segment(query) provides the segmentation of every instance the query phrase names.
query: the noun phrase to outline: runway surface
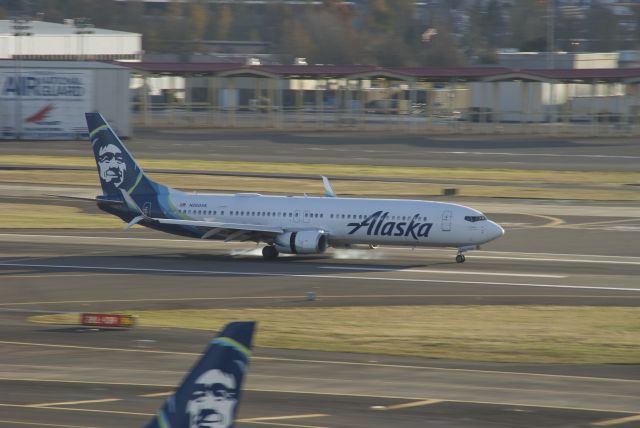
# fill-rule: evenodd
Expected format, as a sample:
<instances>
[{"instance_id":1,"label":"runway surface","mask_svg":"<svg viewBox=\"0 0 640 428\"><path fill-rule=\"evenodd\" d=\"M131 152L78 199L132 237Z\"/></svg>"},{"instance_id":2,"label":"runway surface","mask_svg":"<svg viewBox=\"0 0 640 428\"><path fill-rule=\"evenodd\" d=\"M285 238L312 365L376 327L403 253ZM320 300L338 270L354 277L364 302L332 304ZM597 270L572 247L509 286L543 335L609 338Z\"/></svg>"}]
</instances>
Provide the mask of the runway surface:
<instances>
[{"instance_id":1,"label":"runway surface","mask_svg":"<svg viewBox=\"0 0 640 428\"><path fill-rule=\"evenodd\" d=\"M126 233L119 230L0 229L0 427L138 427L146 423L198 356L215 332L158 328L138 328L128 331L108 331L70 326L40 325L26 321L30 315L74 311L107 311L156 309L419 305L513 305L640 306L640 211L635 203L592 203L454 199L479 209L506 228L506 236L467 256L466 264L455 264L453 250L383 248L373 251L335 251L321 256L283 257L275 262L264 262L251 244L225 244L183 239L136 228ZM640 425L640 367L636 365L508 364L346 353L337 353L259 348L253 357L237 426L328 427L583 427L600 426L633 427ZM252 161L330 163L604 171L637 171L640 145L629 139L539 139L504 137L444 138L404 135L336 133L325 134L195 130L142 130L126 145L140 158L222 159ZM4 142L0 153L88 156L87 142ZM0 183L0 202L28 204L33 209L47 210L51 188ZM55 201L97 215L97 209L81 202ZM316 294L314 302L305 299L309 291Z\"/></svg>"},{"instance_id":2,"label":"runway surface","mask_svg":"<svg viewBox=\"0 0 640 428\"><path fill-rule=\"evenodd\" d=\"M640 158L640 149L635 138L595 138L591 139L571 138L544 138L490 135L473 137L433 137L420 135L381 133L325 132L289 132L233 130L182 129L178 130L137 130L134 138L125 142L130 151L139 159L201 159L242 161L347 164L360 164L465 168L497 168L598 171L637 171ZM21 141L17 142L3 142L2 153L27 154L89 156L86 141L54 142Z\"/></svg>"},{"instance_id":3,"label":"runway surface","mask_svg":"<svg viewBox=\"0 0 640 428\"><path fill-rule=\"evenodd\" d=\"M603 229L558 229L546 252L520 252L521 243L538 239L548 223L539 218L524 228L525 218L504 213L497 221L512 220L503 241L472 254L462 266L453 261L454 251L386 248L381 251L347 251L312 257L285 257L274 263L262 261L250 245L212 243L174 238L151 231L3 231L0 235L0 277L4 302L0 306L0 392L0 426L122 427L142 425L157 409L167 392L181 379L213 333L204 331L140 328L129 331L102 331L78 327L37 325L24 321L28 315L59 311L89 311L200 308L371 305L492 304L544 304L636 306L640 303L640 257L619 254L615 244L625 240L629 254L639 254L637 240L621 238L638 233ZM564 365L484 363L358 354L343 354L258 348L252 364L239 417L243 427L259 425L309 427L536 426L636 426L640 418L640 368L628 365ZM565 242L582 239L582 252L566 251ZM315 302L304 299L309 290L317 294ZM594 223L585 217L574 225Z\"/></svg>"}]
</instances>

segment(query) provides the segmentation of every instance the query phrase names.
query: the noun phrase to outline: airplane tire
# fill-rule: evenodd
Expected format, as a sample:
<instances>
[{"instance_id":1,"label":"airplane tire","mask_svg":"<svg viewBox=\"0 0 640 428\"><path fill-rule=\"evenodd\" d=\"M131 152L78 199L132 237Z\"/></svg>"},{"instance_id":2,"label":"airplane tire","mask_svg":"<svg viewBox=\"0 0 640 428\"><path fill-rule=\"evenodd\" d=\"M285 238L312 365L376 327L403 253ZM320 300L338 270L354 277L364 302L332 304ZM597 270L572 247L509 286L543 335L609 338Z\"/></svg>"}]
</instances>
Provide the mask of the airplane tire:
<instances>
[{"instance_id":1,"label":"airplane tire","mask_svg":"<svg viewBox=\"0 0 640 428\"><path fill-rule=\"evenodd\" d=\"M272 260L278 257L279 253L277 249L273 246L272 245L268 245L263 248L262 253L264 259L268 260Z\"/></svg>"},{"instance_id":2,"label":"airplane tire","mask_svg":"<svg viewBox=\"0 0 640 428\"><path fill-rule=\"evenodd\" d=\"M457 263L461 263L465 262L466 259L464 255L460 254L459 253L456 257L456 261Z\"/></svg>"}]
</instances>

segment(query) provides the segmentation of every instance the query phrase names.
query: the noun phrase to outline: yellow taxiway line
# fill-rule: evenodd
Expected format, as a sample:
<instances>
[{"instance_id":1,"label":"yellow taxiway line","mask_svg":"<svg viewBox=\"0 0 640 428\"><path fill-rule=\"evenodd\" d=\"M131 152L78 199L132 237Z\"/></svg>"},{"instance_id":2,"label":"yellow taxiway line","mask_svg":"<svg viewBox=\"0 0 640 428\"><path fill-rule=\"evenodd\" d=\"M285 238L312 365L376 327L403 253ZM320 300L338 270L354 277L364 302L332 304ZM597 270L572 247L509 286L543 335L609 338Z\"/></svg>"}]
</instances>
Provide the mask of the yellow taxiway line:
<instances>
[{"instance_id":1,"label":"yellow taxiway line","mask_svg":"<svg viewBox=\"0 0 640 428\"><path fill-rule=\"evenodd\" d=\"M36 404L26 405L26 407L40 408L51 407L57 407L67 405L85 404L94 403L112 402L117 401L122 401L118 398L107 398L105 399L85 400L77 401L57 402Z\"/></svg>"},{"instance_id":2,"label":"yellow taxiway line","mask_svg":"<svg viewBox=\"0 0 640 428\"><path fill-rule=\"evenodd\" d=\"M640 415L633 415L635 416L631 416L613 419L605 420L599 422L595 422L590 425L597 426L611 426L615 425L624 424L630 422L640 421Z\"/></svg>"}]
</instances>

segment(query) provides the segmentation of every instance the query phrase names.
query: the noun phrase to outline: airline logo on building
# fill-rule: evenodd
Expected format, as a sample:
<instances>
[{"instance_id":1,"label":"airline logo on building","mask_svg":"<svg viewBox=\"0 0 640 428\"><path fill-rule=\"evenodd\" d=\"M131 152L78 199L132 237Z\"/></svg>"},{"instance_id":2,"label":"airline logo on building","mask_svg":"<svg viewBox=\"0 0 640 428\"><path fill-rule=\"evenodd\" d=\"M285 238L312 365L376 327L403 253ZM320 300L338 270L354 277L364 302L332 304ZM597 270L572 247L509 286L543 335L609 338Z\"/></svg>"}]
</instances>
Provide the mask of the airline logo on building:
<instances>
[{"instance_id":1,"label":"airline logo on building","mask_svg":"<svg viewBox=\"0 0 640 428\"><path fill-rule=\"evenodd\" d=\"M84 120L84 113L92 110L91 89L92 76L91 71L62 69L58 70L27 69L19 71L15 70L0 72L0 128L2 132L1 138L12 139L16 137L38 139L80 139L87 132Z\"/></svg>"}]
</instances>

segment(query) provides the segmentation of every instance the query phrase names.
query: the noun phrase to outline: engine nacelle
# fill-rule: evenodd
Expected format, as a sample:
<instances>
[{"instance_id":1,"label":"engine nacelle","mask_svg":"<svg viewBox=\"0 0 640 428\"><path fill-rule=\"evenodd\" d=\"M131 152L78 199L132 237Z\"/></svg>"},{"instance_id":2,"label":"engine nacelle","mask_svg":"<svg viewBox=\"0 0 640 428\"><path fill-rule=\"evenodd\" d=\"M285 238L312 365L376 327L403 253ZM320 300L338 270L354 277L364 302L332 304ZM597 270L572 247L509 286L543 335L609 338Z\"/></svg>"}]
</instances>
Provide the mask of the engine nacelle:
<instances>
[{"instance_id":1,"label":"engine nacelle","mask_svg":"<svg viewBox=\"0 0 640 428\"><path fill-rule=\"evenodd\" d=\"M277 236L274 244L278 251L282 253L299 254L303 254L324 253L327 248L327 236L325 232L318 230L304 230L306 231L291 232L287 232Z\"/></svg>"}]
</instances>

